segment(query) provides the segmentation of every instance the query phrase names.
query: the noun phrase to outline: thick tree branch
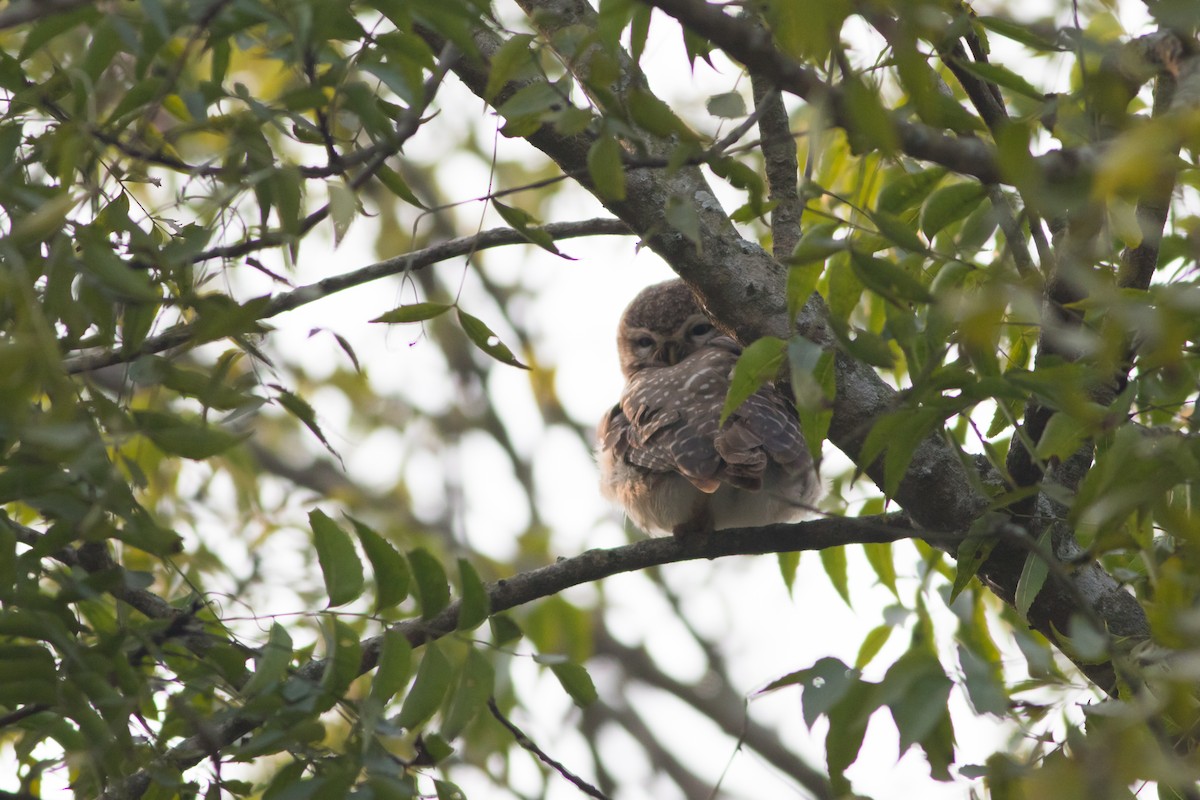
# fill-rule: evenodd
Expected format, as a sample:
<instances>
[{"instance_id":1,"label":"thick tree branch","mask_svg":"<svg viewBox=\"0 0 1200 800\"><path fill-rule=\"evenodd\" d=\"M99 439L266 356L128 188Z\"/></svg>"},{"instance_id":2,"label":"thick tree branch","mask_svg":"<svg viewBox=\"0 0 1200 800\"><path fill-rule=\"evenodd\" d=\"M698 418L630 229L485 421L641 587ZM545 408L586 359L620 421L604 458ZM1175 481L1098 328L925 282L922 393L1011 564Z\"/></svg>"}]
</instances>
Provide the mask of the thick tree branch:
<instances>
[{"instance_id":1,"label":"thick tree branch","mask_svg":"<svg viewBox=\"0 0 1200 800\"><path fill-rule=\"evenodd\" d=\"M731 556L814 550L857 543L901 541L916 535L903 514L892 514L861 518L827 518L794 524L732 530L684 538L668 537L648 539L608 550L591 550L568 559L488 584L489 609L494 614L574 587L618 574L671 563ZM264 723L264 718L247 712L220 720L172 748L149 767L113 784L102 795L103 800L136 800L148 789L156 769L184 770L211 756L215 747L224 748ZM429 620L411 619L392 626L416 647L455 632L462 604L456 601ZM319 684L328 662L314 659L296 670L290 681L306 684ZM360 675L377 666L384 638L378 636L363 641Z\"/></svg>"}]
</instances>

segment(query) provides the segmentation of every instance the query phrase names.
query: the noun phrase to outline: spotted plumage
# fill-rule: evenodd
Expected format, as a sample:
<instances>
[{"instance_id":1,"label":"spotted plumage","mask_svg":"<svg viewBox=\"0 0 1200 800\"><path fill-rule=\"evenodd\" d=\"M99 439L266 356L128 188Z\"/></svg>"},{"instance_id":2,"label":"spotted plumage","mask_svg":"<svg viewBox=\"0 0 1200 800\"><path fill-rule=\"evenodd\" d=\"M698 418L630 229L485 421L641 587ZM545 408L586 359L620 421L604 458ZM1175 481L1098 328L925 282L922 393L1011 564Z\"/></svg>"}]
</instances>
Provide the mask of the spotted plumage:
<instances>
[{"instance_id":1,"label":"spotted plumage","mask_svg":"<svg viewBox=\"0 0 1200 800\"><path fill-rule=\"evenodd\" d=\"M817 495L819 483L792 404L775 387L767 385L749 398L721 426L720 415L740 346L713 326L684 282L676 280L649 287L634 299L623 315L618 331L618 350L627 383L619 403L601 420L598 439L603 493L624 507L632 521L647 531L683 534L792 521L803 516Z\"/></svg>"}]
</instances>

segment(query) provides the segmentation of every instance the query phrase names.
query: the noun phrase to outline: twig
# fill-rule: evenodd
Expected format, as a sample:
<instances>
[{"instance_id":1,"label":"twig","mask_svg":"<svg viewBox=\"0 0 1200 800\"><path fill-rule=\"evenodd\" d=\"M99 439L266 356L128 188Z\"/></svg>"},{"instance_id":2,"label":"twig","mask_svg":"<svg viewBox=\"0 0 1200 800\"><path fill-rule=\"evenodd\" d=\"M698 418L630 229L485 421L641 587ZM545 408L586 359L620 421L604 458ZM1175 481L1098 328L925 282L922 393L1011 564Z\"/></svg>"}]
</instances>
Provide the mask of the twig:
<instances>
[{"instance_id":1,"label":"twig","mask_svg":"<svg viewBox=\"0 0 1200 800\"><path fill-rule=\"evenodd\" d=\"M512 733L517 744L532 754L578 788L585 794L599 800L608 800L607 796L589 783L572 772L564 765L547 754L518 727L501 712L496 703L494 697L489 697L487 705L494 718L502 725Z\"/></svg>"},{"instance_id":2,"label":"twig","mask_svg":"<svg viewBox=\"0 0 1200 800\"><path fill-rule=\"evenodd\" d=\"M51 16L71 11L83 6L95 3L97 0L17 0L0 11L0 29L6 29Z\"/></svg>"}]
</instances>

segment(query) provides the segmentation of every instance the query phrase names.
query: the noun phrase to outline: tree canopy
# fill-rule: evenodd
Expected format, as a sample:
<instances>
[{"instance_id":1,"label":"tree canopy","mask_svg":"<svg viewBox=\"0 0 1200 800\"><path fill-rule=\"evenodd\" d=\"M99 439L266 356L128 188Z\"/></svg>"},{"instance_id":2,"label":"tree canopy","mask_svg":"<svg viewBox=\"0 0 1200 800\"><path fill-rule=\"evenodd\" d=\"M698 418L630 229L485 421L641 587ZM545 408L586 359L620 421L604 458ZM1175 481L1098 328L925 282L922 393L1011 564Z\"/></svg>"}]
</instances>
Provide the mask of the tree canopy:
<instances>
[{"instance_id":1,"label":"tree canopy","mask_svg":"<svg viewBox=\"0 0 1200 800\"><path fill-rule=\"evenodd\" d=\"M832 797L887 791L897 755L909 775L994 798L1200 796L1200 555L1200 447L1190 423L1200 375L1196 168L1200 113L1200 10L1177 0L1060 3L1039 12L936 0L597 0L10 0L0 12L0 798L77 798ZM649 540L601 505L590 455L596 418L619 386L610 344L620 303L653 279L658 261L687 282L718 325L743 343L730 402L773 380L789 388L827 490L811 521Z\"/></svg>"}]
</instances>

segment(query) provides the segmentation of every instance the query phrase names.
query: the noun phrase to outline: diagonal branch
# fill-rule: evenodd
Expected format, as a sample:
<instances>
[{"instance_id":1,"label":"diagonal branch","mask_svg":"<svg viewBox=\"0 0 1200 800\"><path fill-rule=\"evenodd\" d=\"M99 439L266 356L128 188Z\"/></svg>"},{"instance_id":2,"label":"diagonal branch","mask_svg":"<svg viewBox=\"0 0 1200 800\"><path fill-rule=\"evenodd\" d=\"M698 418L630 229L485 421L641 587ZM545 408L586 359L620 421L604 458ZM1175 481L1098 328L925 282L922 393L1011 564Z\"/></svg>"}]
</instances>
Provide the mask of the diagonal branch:
<instances>
[{"instance_id":1,"label":"diagonal branch","mask_svg":"<svg viewBox=\"0 0 1200 800\"><path fill-rule=\"evenodd\" d=\"M495 228L474 235L452 239L297 288L277 296L266 307L259 320L265 320L341 291L386 277L418 270L445 260L500 246L529 243L528 237L513 228ZM159 352L191 343L194 335L194 326L184 325L147 339L135 352L129 353L106 349L79 355L65 361L66 372L77 374L131 361L140 356ZM623 235L631 232L626 224L618 220L596 218L588 220L548 224L540 228L556 240L595 235Z\"/></svg>"},{"instance_id":2,"label":"diagonal branch","mask_svg":"<svg viewBox=\"0 0 1200 800\"><path fill-rule=\"evenodd\" d=\"M55 15L71 11L84 6L95 4L97 0L16 0L0 11L0 30L17 26Z\"/></svg>"}]
</instances>

